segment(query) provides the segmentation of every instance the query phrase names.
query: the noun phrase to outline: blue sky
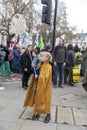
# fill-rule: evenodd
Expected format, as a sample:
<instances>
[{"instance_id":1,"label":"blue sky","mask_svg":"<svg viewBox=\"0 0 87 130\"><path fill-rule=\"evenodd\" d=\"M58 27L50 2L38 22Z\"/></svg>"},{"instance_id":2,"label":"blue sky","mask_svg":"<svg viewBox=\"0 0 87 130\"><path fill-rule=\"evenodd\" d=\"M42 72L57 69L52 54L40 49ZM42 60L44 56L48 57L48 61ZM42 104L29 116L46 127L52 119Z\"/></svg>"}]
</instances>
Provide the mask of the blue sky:
<instances>
[{"instance_id":1,"label":"blue sky","mask_svg":"<svg viewBox=\"0 0 87 130\"><path fill-rule=\"evenodd\" d=\"M68 19L70 25L75 26L73 25L77 26L78 32L82 32L80 31L84 30L82 31L87 33L87 0L58 0L60 1L64 1L66 5L67 9Z\"/></svg>"}]
</instances>

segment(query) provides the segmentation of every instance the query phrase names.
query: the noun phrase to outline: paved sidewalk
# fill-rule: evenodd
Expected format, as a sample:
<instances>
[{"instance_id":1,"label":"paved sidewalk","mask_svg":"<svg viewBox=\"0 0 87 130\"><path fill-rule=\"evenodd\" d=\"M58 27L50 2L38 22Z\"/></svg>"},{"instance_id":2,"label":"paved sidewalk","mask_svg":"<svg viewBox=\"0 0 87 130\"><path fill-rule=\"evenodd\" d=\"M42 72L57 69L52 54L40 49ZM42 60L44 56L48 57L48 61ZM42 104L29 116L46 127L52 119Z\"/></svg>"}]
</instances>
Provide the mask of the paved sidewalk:
<instances>
[{"instance_id":1,"label":"paved sidewalk","mask_svg":"<svg viewBox=\"0 0 87 130\"><path fill-rule=\"evenodd\" d=\"M76 85L75 87L65 86L63 87L65 88L53 88L52 91L52 95L51 114L51 119L50 123L46 124L43 123L44 118L46 118L42 114L39 120L40 121L32 121L31 119L33 112L33 108L29 108L25 109L23 108L23 104L26 92L26 90L23 90L21 87L21 81L9 81L5 82L2 82L0 86L5 88L2 90L0 90L0 130L41 130L87 130L87 92L82 88L81 83L77 84ZM26 120L27 117L30 117L30 120Z\"/></svg>"}]
</instances>

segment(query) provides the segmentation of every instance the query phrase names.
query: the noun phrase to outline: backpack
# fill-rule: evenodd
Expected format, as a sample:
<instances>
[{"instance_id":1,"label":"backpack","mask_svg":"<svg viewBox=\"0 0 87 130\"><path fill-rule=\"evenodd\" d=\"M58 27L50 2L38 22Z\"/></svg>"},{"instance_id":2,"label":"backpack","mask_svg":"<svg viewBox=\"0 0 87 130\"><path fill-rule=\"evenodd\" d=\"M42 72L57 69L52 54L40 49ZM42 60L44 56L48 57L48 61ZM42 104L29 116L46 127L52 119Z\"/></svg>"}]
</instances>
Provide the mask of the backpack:
<instances>
[{"instance_id":1,"label":"backpack","mask_svg":"<svg viewBox=\"0 0 87 130\"><path fill-rule=\"evenodd\" d=\"M14 55L12 51L11 51L8 56L8 60L11 61L14 59Z\"/></svg>"},{"instance_id":2,"label":"backpack","mask_svg":"<svg viewBox=\"0 0 87 130\"><path fill-rule=\"evenodd\" d=\"M81 53L77 53L76 56L76 64L81 64L83 60L83 57Z\"/></svg>"}]
</instances>

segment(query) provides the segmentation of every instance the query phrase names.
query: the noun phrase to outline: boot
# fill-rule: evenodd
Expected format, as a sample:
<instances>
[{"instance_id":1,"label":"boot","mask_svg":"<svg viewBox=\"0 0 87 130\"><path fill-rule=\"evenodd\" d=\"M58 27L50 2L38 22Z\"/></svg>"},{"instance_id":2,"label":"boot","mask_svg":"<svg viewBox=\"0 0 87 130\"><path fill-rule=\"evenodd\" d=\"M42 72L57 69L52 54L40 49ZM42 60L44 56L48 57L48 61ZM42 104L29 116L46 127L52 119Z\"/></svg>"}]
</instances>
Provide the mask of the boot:
<instances>
[{"instance_id":1,"label":"boot","mask_svg":"<svg viewBox=\"0 0 87 130\"><path fill-rule=\"evenodd\" d=\"M24 83L24 89L27 90L28 86L28 84L26 83Z\"/></svg>"},{"instance_id":2,"label":"boot","mask_svg":"<svg viewBox=\"0 0 87 130\"><path fill-rule=\"evenodd\" d=\"M24 88L24 83L22 81L22 88Z\"/></svg>"},{"instance_id":3,"label":"boot","mask_svg":"<svg viewBox=\"0 0 87 130\"><path fill-rule=\"evenodd\" d=\"M51 118L50 114L47 114L45 118L44 123L48 123L49 122Z\"/></svg>"},{"instance_id":4,"label":"boot","mask_svg":"<svg viewBox=\"0 0 87 130\"><path fill-rule=\"evenodd\" d=\"M32 118L32 120L39 120L40 115L38 113L37 115L33 115Z\"/></svg>"}]
</instances>

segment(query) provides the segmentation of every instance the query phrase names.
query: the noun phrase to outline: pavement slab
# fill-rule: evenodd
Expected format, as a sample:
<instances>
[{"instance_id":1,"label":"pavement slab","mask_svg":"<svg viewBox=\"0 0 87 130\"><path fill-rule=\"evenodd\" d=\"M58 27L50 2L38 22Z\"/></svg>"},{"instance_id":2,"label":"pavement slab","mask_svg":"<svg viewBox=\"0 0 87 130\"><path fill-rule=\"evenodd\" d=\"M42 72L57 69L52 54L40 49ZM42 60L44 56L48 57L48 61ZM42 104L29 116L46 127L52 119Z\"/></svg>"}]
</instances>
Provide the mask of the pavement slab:
<instances>
[{"instance_id":1,"label":"pavement slab","mask_svg":"<svg viewBox=\"0 0 87 130\"><path fill-rule=\"evenodd\" d=\"M13 100L12 98L5 96L0 96L0 107L4 108L10 104Z\"/></svg>"},{"instance_id":2,"label":"pavement slab","mask_svg":"<svg viewBox=\"0 0 87 130\"><path fill-rule=\"evenodd\" d=\"M76 125L81 126L86 126L87 128L87 109L74 108L68 107L58 106L57 111L57 123L67 124L71 125L70 124L75 125L78 126Z\"/></svg>"},{"instance_id":3,"label":"pavement slab","mask_svg":"<svg viewBox=\"0 0 87 130\"><path fill-rule=\"evenodd\" d=\"M1 91L0 92L0 96L2 97L6 97L12 99L19 99L21 97L24 102L24 99L23 99L25 95L26 91L22 89L20 83L18 84L13 83L15 84L7 84L9 85L5 84L4 83L5 90Z\"/></svg>"},{"instance_id":4,"label":"pavement slab","mask_svg":"<svg viewBox=\"0 0 87 130\"><path fill-rule=\"evenodd\" d=\"M10 106L18 107L19 109L19 107L22 108L23 108L24 100L22 99L24 96L23 94L22 98L20 97L13 100L9 105Z\"/></svg>"},{"instance_id":5,"label":"pavement slab","mask_svg":"<svg viewBox=\"0 0 87 130\"><path fill-rule=\"evenodd\" d=\"M7 107L0 112L0 121L7 121L17 123L23 123L23 120L20 120L19 117L23 110L23 108L21 107L11 106L9 106Z\"/></svg>"},{"instance_id":6,"label":"pavement slab","mask_svg":"<svg viewBox=\"0 0 87 130\"><path fill-rule=\"evenodd\" d=\"M82 101L82 99L73 101L69 101L65 99L61 99L61 106L64 106L76 108L81 108L86 109L86 103L85 105Z\"/></svg>"},{"instance_id":7,"label":"pavement slab","mask_svg":"<svg viewBox=\"0 0 87 130\"><path fill-rule=\"evenodd\" d=\"M0 111L4 108L0 107Z\"/></svg>"},{"instance_id":8,"label":"pavement slab","mask_svg":"<svg viewBox=\"0 0 87 130\"><path fill-rule=\"evenodd\" d=\"M62 124L58 124L58 126L57 130L87 130L87 127L76 126L72 125Z\"/></svg>"},{"instance_id":9,"label":"pavement slab","mask_svg":"<svg viewBox=\"0 0 87 130\"><path fill-rule=\"evenodd\" d=\"M24 109L23 110L20 116L20 119L27 120L25 119L30 118L31 120L33 113L33 108L32 107L28 107Z\"/></svg>"},{"instance_id":10,"label":"pavement slab","mask_svg":"<svg viewBox=\"0 0 87 130\"><path fill-rule=\"evenodd\" d=\"M76 94L65 94L67 95L60 96L60 98L71 102L76 101L81 99L82 97Z\"/></svg>"},{"instance_id":11,"label":"pavement slab","mask_svg":"<svg viewBox=\"0 0 87 130\"><path fill-rule=\"evenodd\" d=\"M73 124L74 124L74 122L72 113L72 109L70 107L66 107L58 106L57 115L57 122L60 123Z\"/></svg>"},{"instance_id":12,"label":"pavement slab","mask_svg":"<svg viewBox=\"0 0 87 130\"><path fill-rule=\"evenodd\" d=\"M6 122L0 121L0 130L20 130L21 126L21 124L14 123L10 122Z\"/></svg>"},{"instance_id":13,"label":"pavement slab","mask_svg":"<svg viewBox=\"0 0 87 130\"><path fill-rule=\"evenodd\" d=\"M56 121L56 111L57 107L55 106L51 106L51 121L49 121L55 123Z\"/></svg>"},{"instance_id":14,"label":"pavement slab","mask_svg":"<svg viewBox=\"0 0 87 130\"><path fill-rule=\"evenodd\" d=\"M87 109L87 95L83 97L82 102L86 107Z\"/></svg>"},{"instance_id":15,"label":"pavement slab","mask_svg":"<svg viewBox=\"0 0 87 130\"><path fill-rule=\"evenodd\" d=\"M87 109L81 109L73 108L73 112L76 125L86 125L87 127Z\"/></svg>"},{"instance_id":16,"label":"pavement slab","mask_svg":"<svg viewBox=\"0 0 87 130\"><path fill-rule=\"evenodd\" d=\"M59 105L60 105L60 97L59 99L58 94L55 94L55 96L52 95L52 103L51 104L56 106Z\"/></svg>"},{"instance_id":17,"label":"pavement slab","mask_svg":"<svg viewBox=\"0 0 87 130\"><path fill-rule=\"evenodd\" d=\"M86 103L85 105L83 101L82 101L84 98L85 97L78 94L76 94L72 93L74 94L70 93L72 94L68 94L61 96L60 95L61 105L62 106L69 106L79 108L86 108ZM86 99L87 101L87 96Z\"/></svg>"},{"instance_id":18,"label":"pavement slab","mask_svg":"<svg viewBox=\"0 0 87 130\"><path fill-rule=\"evenodd\" d=\"M26 120L20 130L57 130L57 124L53 123L50 123L46 124L40 121L35 121L27 120L27 122Z\"/></svg>"}]
</instances>

